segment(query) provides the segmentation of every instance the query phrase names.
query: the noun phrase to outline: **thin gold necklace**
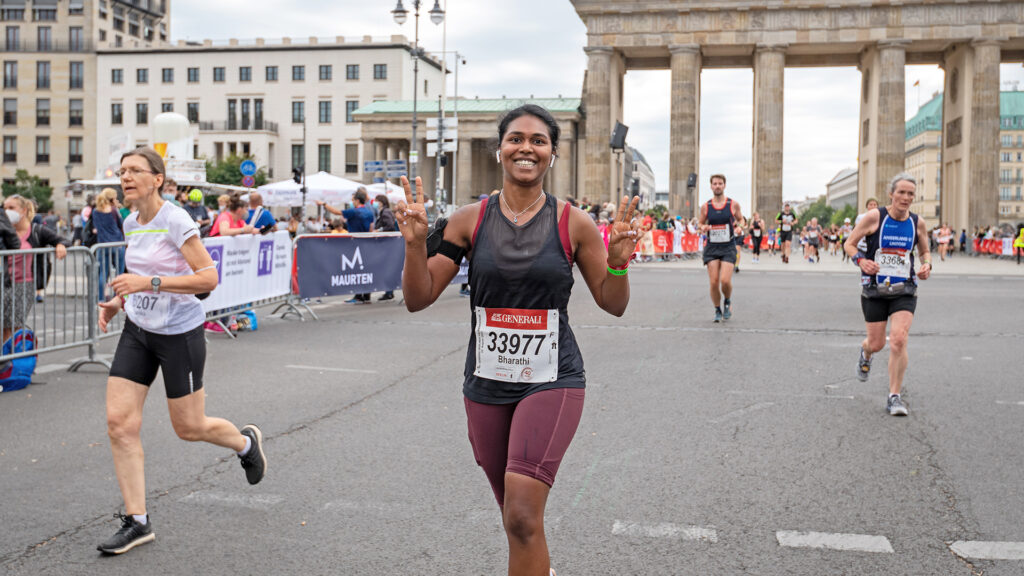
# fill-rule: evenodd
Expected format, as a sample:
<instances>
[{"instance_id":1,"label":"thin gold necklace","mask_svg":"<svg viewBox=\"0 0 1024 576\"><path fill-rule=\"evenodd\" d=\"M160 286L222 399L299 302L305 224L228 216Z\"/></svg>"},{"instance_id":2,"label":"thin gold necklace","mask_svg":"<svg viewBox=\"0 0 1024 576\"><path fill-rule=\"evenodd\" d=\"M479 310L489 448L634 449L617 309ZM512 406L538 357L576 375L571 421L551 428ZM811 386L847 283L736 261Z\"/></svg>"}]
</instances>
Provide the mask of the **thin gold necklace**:
<instances>
[{"instance_id":1,"label":"thin gold necklace","mask_svg":"<svg viewBox=\"0 0 1024 576\"><path fill-rule=\"evenodd\" d=\"M538 197L538 198L533 201L527 208L517 213L513 213L513 223L516 224L518 223L518 217L523 214L529 210L538 202L545 196L543 189ZM503 189L499 194L500 197L505 206L510 212L514 212L503 195Z\"/></svg>"}]
</instances>

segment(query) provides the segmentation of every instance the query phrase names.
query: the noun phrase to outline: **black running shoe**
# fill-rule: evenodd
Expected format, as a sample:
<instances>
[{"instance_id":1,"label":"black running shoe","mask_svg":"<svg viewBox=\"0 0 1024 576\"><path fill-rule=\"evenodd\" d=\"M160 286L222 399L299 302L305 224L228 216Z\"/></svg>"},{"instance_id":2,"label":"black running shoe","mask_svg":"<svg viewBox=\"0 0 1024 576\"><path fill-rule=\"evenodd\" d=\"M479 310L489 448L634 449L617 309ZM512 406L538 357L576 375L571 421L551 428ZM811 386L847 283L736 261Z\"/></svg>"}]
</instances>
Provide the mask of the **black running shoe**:
<instances>
[{"instance_id":1,"label":"black running shoe","mask_svg":"<svg viewBox=\"0 0 1024 576\"><path fill-rule=\"evenodd\" d=\"M887 402L887 411L890 415L897 416L907 416L909 411L899 395L890 395Z\"/></svg>"},{"instance_id":2,"label":"black running shoe","mask_svg":"<svg viewBox=\"0 0 1024 576\"><path fill-rule=\"evenodd\" d=\"M259 483L263 478L266 468L266 459L263 451L262 442L262 431L255 425L250 424L243 427L240 432L251 439L251 443L249 451L244 455L239 457L242 466L245 471L248 482L252 485Z\"/></svg>"},{"instance_id":3,"label":"black running shoe","mask_svg":"<svg viewBox=\"0 0 1024 576\"><path fill-rule=\"evenodd\" d=\"M722 316L724 320L730 320L732 315L731 310L731 301L727 298L724 303L723 314Z\"/></svg>"},{"instance_id":4,"label":"black running shoe","mask_svg":"<svg viewBox=\"0 0 1024 576\"><path fill-rule=\"evenodd\" d=\"M152 521L149 517L145 526L136 521L132 515L115 514L114 517L122 520L122 527L109 539L96 547L98 551L110 555L118 555L126 552L137 546L151 542L156 538L152 530Z\"/></svg>"},{"instance_id":5,"label":"black running shoe","mask_svg":"<svg viewBox=\"0 0 1024 576\"><path fill-rule=\"evenodd\" d=\"M715 312L714 322L719 323L723 321L723 314L721 309L716 307Z\"/></svg>"}]
</instances>

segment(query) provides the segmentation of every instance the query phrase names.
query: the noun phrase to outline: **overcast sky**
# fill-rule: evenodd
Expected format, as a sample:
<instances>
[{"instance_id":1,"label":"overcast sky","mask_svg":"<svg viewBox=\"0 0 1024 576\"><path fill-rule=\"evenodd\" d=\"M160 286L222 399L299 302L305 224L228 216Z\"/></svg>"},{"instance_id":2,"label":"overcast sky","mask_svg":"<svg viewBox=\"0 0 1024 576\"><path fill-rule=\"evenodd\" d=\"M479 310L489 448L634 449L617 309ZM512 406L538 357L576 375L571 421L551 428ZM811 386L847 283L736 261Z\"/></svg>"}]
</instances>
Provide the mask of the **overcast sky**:
<instances>
[{"instance_id":1,"label":"overcast sky","mask_svg":"<svg viewBox=\"0 0 1024 576\"><path fill-rule=\"evenodd\" d=\"M447 7L447 50L458 50L468 63L459 70L459 95L466 97L580 97L586 60L582 47L586 44L586 29L568 0L520 0L515 3L477 0L441 0ZM826 185L840 170L857 165L860 75L855 68L788 68L785 74L785 98L783 183L785 200L797 200L824 193ZM413 39L413 18L400 28L390 16L396 0L217 0L173 0L171 20L172 39L197 39L361 36L403 34ZM702 73L701 146L700 168L702 200L710 195L705 176L718 172L728 175L728 193L746 207L750 206L753 76L750 69L713 70ZM667 190L669 170L670 75L668 71L633 71L626 74L624 123L630 128L627 142L644 154L654 171L657 190ZM910 66L906 67L908 118L942 86L943 72L935 66ZM442 51L442 26L432 25L426 13L433 5L433 0L424 0L421 8L420 39L425 51ZM1013 80L1024 84L1024 69L1018 64L1001 66L1005 90ZM404 0L405 7L411 10L411 0ZM449 93L455 88L450 78Z\"/></svg>"}]
</instances>

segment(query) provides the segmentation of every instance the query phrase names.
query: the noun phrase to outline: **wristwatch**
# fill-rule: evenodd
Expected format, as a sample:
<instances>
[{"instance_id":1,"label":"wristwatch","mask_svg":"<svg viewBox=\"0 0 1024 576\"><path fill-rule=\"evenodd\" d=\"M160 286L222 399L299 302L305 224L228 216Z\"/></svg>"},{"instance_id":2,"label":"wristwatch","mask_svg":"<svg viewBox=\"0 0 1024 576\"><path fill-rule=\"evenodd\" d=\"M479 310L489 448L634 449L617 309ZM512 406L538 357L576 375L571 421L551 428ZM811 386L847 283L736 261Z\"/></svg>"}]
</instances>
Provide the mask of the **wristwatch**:
<instances>
[{"instance_id":1,"label":"wristwatch","mask_svg":"<svg viewBox=\"0 0 1024 576\"><path fill-rule=\"evenodd\" d=\"M153 293L159 293L161 284L161 280L159 276L154 276L151 281L152 289Z\"/></svg>"}]
</instances>

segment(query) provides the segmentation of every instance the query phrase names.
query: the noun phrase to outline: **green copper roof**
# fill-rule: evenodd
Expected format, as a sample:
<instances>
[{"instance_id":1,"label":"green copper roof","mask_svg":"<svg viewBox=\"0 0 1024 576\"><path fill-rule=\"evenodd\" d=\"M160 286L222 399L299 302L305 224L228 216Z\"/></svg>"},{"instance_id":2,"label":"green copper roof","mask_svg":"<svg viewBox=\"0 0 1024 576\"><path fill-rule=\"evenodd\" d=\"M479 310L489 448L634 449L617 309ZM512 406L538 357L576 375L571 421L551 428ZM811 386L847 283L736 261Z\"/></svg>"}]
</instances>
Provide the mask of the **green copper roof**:
<instances>
[{"instance_id":1,"label":"green copper roof","mask_svg":"<svg viewBox=\"0 0 1024 576\"><path fill-rule=\"evenodd\" d=\"M905 136L907 140L925 131L942 131L942 112L943 94L938 94L927 103L923 104L915 116L906 122L905 129ZM1024 129L1024 92L1018 91L1010 91L1000 93L1000 102L1001 128Z\"/></svg>"},{"instance_id":2,"label":"green copper roof","mask_svg":"<svg viewBox=\"0 0 1024 576\"><path fill-rule=\"evenodd\" d=\"M499 99L458 99L458 113L501 113L527 103L535 104L543 107L552 112L576 112L581 106L581 98L503 98ZM356 110L353 114L411 114L413 110L413 101L381 101L371 103ZM417 113L438 113L438 101L420 100L417 103ZM446 112L453 112L455 108L455 101L449 100L446 106Z\"/></svg>"}]
</instances>

